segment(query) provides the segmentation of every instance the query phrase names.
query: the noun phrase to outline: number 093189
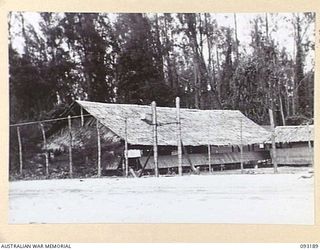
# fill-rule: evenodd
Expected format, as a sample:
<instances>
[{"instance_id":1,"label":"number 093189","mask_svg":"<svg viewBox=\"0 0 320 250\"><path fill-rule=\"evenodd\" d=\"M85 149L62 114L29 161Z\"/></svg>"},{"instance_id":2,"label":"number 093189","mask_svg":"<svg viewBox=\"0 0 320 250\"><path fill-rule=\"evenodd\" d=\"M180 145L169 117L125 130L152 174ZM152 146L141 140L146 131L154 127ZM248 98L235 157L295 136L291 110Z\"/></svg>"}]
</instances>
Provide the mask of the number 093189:
<instances>
[{"instance_id":1,"label":"number 093189","mask_svg":"<svg viewBox=\"0 0 320 250\"><path fill-rule=\"evenodd\" d=\"M300 248L303 249L318 249L319 248L319 244L314 243L312 244L300 244Z\"/></svg>"}]
</instances>

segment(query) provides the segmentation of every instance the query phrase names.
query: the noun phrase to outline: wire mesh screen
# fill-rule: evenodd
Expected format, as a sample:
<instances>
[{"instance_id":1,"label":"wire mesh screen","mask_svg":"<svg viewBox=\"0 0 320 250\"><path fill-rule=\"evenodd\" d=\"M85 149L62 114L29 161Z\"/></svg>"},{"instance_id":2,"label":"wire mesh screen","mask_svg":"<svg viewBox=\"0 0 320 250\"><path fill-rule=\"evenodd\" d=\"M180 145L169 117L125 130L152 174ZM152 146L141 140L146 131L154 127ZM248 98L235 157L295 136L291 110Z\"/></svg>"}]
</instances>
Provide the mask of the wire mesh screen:
<instances>
[{"instance_id":1,"label":"wire mesh screen","mask_svg":"<svg viewBox=\"0 0 320 250\"><path fill-rule=\"evenodd\" d=\"M74 177L72 178L92 177L98 175L98 135L97 131L96 120L91 117L86 117L83 123L80 118L71 118L71 130L69 130L68 123L66 119L57 124L51 124L55 121L43 123L34 123L16 126L10 126L10 147L9 174L10 180L27 179L65 178ZM102 136L100 147L100 164L101 170L100 174L105 175L118 175L122 174L122 165L123 151L121 143L111 143ZM97 129L103 130L101 126Z\"/></svg>"}]
</instances>

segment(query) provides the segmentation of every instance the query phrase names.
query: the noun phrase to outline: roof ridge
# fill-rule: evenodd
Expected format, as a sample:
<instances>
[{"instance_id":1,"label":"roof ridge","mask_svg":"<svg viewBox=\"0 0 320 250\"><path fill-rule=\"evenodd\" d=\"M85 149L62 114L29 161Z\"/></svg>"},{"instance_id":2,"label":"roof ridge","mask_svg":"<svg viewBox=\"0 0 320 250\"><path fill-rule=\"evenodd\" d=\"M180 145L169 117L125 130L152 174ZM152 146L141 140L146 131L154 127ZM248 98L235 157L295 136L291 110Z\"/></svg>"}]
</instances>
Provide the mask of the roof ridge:
<instances>
[{"instance_id":1,"label":"roof ridge","mask_svg":"<svg viewBox=\"0 0 320 250\"><path fill-rule=\"evenodd\" d=\"M88 103L102 105L118 105L132 107L141 107L145 108L150 107L150 105L142 104L137 104L119 103L112 103L96 102L80 100L76 100L76 102L80 104L83 103ZM198 109L184 108L180 108L180 110L186 110L192 112L198 111L203 112L221 111L238 112L243 113L239 110L225 109L218 109L206 110ZM175 107L169 107L157 106L157 109L175 109Z\"/></svg>"}]
</instances>

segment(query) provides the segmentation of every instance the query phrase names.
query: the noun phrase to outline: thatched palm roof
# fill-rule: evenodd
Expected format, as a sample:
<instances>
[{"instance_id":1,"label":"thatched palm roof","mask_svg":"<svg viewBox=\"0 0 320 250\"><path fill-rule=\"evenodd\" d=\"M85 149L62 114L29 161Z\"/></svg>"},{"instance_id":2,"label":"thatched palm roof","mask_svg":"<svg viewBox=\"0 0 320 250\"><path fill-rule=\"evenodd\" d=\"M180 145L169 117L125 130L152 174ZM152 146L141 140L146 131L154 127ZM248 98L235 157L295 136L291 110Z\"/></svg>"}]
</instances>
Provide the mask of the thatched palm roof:
<instances>
[{"instance_id":1,"label":"thatched palm roof","mask_svg":"<svg viewBox=\"0 0 320 250\"><path fill-rule=\"evenodd\" d=\"M210 144L219 146L232 145L239 145L241 142L240 135L242 126L242 143L247 145L251 144L262 143L270 137L270 133L263 128L246 117L240 111L234 110L208 110L180 109L181 123L181 132L183 144L187 146L198 146ZM99 122L123 140L125 137L125 119L127 119L127 139L129 144L134 145L153 145L153 136L151 121L151 107L146 105L116 104L81 101L77 101L87 112L100 121ZM158 145L164 145L173 146L177 145L177 139L176 108L157 107L158 135Z\"/></svg>"},{"instance_id":2,"label":"thatched palm roof","mask_svg":"<svg viewBox=\"0 0 320 250\"><path fill-rule=\"evenodd\" d=\"M73 147L79 148L86 147L97 144L97 136L96 123L94 119L90 119L90 120L86 122L85 126L82 127L79 121L75 120L72 121L72 143ZM70 141L70 136L68 127L64 127L49 137L47 141L47 148L50 150L65 150L68 148ZM121 139L105 127L100 125L101 145L106 144L118 143Z\"/></svg>"},{"instance_id":3,"label":"thatched palm roof","mask_svg":"<svg viewBox=\"0 0 320 250\"><path fill-rule=\"evenodd\" d=\"M301 126L277 126L275 129L275 136L276 134L275 141L278 143L283 142L281 143L298 142L307 142L308 140L313 141L314 139L314 127L313 125L309 125L309 129L307 125L303 125Z\"/></svg>"}]
</instances>

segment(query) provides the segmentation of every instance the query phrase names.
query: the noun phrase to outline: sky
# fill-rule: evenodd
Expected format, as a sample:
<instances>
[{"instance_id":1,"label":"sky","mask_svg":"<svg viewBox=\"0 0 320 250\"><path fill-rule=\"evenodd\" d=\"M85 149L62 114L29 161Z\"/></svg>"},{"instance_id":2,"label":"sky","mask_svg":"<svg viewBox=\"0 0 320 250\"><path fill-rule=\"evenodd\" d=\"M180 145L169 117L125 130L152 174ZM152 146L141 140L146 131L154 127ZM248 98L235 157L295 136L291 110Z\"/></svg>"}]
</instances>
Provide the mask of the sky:
<instances>
[{"instance_id":1,"label":"sky","mask_svg":"<svg viewBox=\"0 0 320 250\"><path fill-rule=\"evenodd\" d=\"M292 56L294 55L294 49L293 26L290 20L292 17L293 13L268 13L269 27L270 35L275 41L279 43L279 48L285 47L287 52ZM240 49L248 49L248 45L251 41L251 35L252 25L249 21L258 16L265 18L265 13L236 13L238 35L238 39L240 43ZM12 40L14 49L15 48L20 52L22 52L23 44L23 40L18 34L21 29L18 21L13 18L11 24L12 28L11 32L15 35ZM217 20L218 26L230 27L234 28L234 13L214 13L213 17ZM35 12L24 12L25 22L34 26L35 30L38 31L39 29L39 22L40 18L39 13ZM314 24L308 28L305 36L314 41ZM310 68L314 62L314 54L309 54L306 59L306 68ZM110 15L111 22L115 17L115 15L111 14ZM276 31L273 31L273 29L276 25L277 27Z\"/></svg>"}]
</instances>

